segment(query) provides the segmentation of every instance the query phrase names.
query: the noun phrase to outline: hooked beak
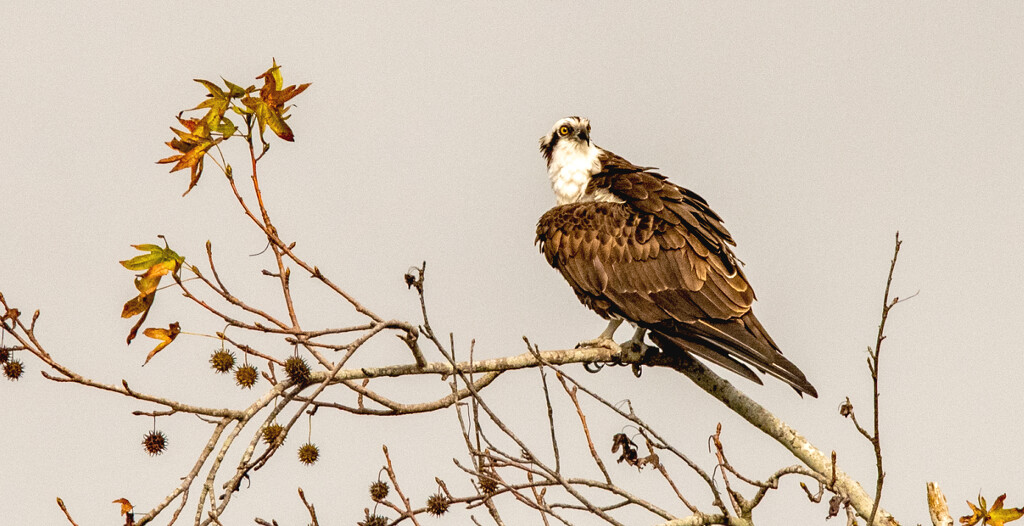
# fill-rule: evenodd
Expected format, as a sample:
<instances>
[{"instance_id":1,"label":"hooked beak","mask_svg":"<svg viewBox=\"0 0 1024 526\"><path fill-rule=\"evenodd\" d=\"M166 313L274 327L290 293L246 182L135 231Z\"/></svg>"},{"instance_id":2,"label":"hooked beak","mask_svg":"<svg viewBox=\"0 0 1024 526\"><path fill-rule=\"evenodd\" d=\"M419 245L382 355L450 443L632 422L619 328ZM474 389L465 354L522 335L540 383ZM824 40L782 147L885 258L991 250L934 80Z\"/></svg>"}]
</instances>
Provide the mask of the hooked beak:
<instances>
[{"instance_id":1,"label":"hooked beak","mask_svg":"<svg viewBox=\"0 0 1024 526\"><path fill-rule=\"evenodd\" d=\"M587 131L581 131L579 134L580 139L581 139L586 142L588 146L590 145L590 141L589 134Z\"/></svg>"}]
</instances>

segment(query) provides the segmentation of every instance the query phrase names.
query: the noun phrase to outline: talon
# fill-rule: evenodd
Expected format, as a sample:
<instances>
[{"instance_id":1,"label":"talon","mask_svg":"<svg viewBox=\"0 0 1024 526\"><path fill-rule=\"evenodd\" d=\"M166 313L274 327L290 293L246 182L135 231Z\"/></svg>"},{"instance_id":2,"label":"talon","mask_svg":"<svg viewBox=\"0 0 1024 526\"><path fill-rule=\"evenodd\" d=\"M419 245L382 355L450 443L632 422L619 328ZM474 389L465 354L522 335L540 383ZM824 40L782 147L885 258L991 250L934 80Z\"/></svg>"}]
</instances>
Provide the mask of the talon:
<instances>
[{"instance_id":1,"label":"talon","mask_svg":"<svg viewBox=\"0 0 1024 526\"><path fill-rule=\"evenodd\" d=\"M644 343L642 341L630 340L620 345L622 360L628 362L638 364L642 363L650 351L655 348Z\"/></svg>"},{"instance_id":2,"label":"talon","mask_svg":"<svg viewBox=\"0 0 1024 526\"><path fill-rule=\"evenodd\" d=\"M604 366L604 364L596 362L586 362L582 364L584 368L588 373L598 373Z\"/></svg>"},{"instance_id":3,"label":"talon","mask_svg":"<svg viewBox=\"0 0 1024 526\"><path fill-rule=\"evenodd\" d=\"M632 363L635 365L642 364L651 351L655 348L644 343L644 338L646 330L642 328L638 328L631 339L620 346L622 352L621 356L624 361ZM638 370L634 366L634 373L639 377Z\"/></svg>"},{"instance_id":4,"label":"talon","mask_svg":"<svg viewBox=\"0 0 1024 526\"><path fill-rule=\"evenodd\" d=\"M622 349L615 341L610 338L599 337L591 340L580 341L575 348L593 347L609 349L614 354L621 353Z\"/></svg>"}]
</instances>

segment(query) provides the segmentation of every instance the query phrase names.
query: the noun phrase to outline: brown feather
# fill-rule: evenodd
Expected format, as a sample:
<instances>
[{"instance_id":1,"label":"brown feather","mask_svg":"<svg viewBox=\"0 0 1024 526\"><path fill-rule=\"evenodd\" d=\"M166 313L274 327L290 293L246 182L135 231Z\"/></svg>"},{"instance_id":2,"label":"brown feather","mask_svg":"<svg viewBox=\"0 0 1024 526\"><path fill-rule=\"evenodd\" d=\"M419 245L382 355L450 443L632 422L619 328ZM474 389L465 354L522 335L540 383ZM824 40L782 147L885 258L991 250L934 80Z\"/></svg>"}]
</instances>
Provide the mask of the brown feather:
<instances>
[{"instance_id":1,"label":"brown feather","mask_svg":"<svg viewBox=\"0 0 1024 526\"><path fill-rule=\"evenodd\" d=\"M754 368L781 379L799 391L816 396L816 392L796 366L789 362L750 310L755 295L729 247L735 243L718 216L699 195L670 183L662 176L605 151L601 158L603 170L591 177L587 192L605 189L624 202L588 201L556 206L541 217L537 229L537 241L550 265L559 270L582 303L605 318L616 317L628 320L652 331L652 339L667 352L688 352L759 383Z\"/></svg>"}]
</instances>

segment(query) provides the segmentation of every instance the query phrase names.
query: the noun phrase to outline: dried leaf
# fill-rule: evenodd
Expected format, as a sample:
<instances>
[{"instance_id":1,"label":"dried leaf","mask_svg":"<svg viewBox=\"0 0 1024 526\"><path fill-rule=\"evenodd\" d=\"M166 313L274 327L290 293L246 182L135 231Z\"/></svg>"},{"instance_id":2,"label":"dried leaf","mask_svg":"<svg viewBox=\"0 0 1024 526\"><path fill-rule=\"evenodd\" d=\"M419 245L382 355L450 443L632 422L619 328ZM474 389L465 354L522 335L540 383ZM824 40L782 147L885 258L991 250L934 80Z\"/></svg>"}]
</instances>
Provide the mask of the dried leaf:
<instances>
[{"instance_id":1,"label":"dried leaf","mask_svg":"<svg viewBox=\"0 0 1024 526\"><path fill-rule=\"evenodd\" d=\"M186 168L191 168L190 185L183 195L187 194L198 182L203 168L203 160L208 150L224 140L224 136L214 138L210 135L212 130L209 122L195 119L183 119L179 117L179 121L188 131L179 130L172 127L171 130L179 137L166 143L169 147L181 153L157 161L158 164L176 163L170 171L174 172Z\"/></svg>"},{"instance_id":2,"label":"dried leaf","mask_svg":"<svg viewBox=\"0 0 1024 526\"><path fill-rule=\"evenodd\" d=\"M0 320L4 321L10 318L15 325L20 315L20 311L15 308L9 308L1 317L0 315Z\"/></svg>"},{"instance_id":3,"label":"dried leaf","mask_svg":"<svg viewBox=\"0 0 1024 526\"><path fill-rule=\"evenodd\" d=\"M125 514L131 512L133 509L133 505L125 498L115 500L111 503L117 503L121 504L121 510L120 514L124 515Z\"/></svg>"},{"instance_id":4,"label":"dried leaf","mask_svg":"<svg viewBox=\"0 0 1024 526\"><path fill-rule=\"evenodd\" d=\"M283 79L275 59L271 68L256 78L264 80L264 85L260 90L260 97L242 97L241 102L257 116L261 139L266 127L270 127L277 136L287 141L294 141L294 134L285 121L288 117L286 113L290 107L284 104L305 90L311 83L294 85L282 88Z\"/></svg>"},{"instance_id":5,"label":"dried leaf","mask_svg":"<svg viewBox=\"0 0 1024 526\"><path fill-rule=\"evenodd\" d=\"M972 512L972 515L964 516L959 519L961 524L968 526L972 526L979 523L986 526L1004 526L1005 523L1017 520L1024 516L1024 507L1016 508L1003 508L1006 494L1001 494L994 502L991 508L987 508L985 499L979 495L978 500L978 506L976 506L969 501L966 501Z\"/></svg>"},{"instance_id":6,"label":"dried leaf","mask_svg":"<svg viewBox=\"0 0 1024 526\"><path fill-rule=\"evenodd\" d=\"M141 294L125 303L121 316L124 318L129 318L147 311L152 305L155 295L153 294Z\"/></svg>"},{"instance_id":7,"label":"dried leaf","mask_svg":"<svg viewBox=\"0 0 1024 526\"><path fill-rule=\"evenodd\" d=\"M979 507L975 507L969 500L967 503L972 512L972 515L964 516L959 519L960 523L966 526L972 526L985 519L986 511L985 499L979 495L978 499L979 501Z\"/></svg>"},{"instance_id":8,"label":"dried leaf","mask_svg":"<svg viewBox=\"0 0 1024 526\"><path fill-rule=\"evenodd\" d=\"M225 81L231 91L224 91L215 84L209 81L201 79L194 79L195 81L204 85L210 92L207 99L192 109L209 109L207 113L200 121L210 130L226 137L230 136L235 132L236 128L232 122L224 116L230 105L231 98L244 94L244 90ZM239 91L239 95L234 95L236 87Z\"/></svg>"},{"instance_id":9,"label":"dried leaf","mask_svg":"<svg viewBox=\"0 0 1024 526\"><path fill-rule=\"evenodd\" d=\"M143 334L148 337L161 341L147 356L143 366L149 362L154 356L170 344L177 336L180 332L180 323L174 322L169 325L168 329L158 328L148 328L143 331Z\"/></svg>"},{"instance_id":10,"label":"dried leaf","mask_svg":"<svg viewBox=\"0 0 1024 526\"><path fill-rule=\"evenodd\" d=\"M125 303L121 314L122 318L129 318L141 314L142 316L130 331L126 343L130 344L147 315L155 300L155 295L162 277L167 274L176 272L185 259L169 248L151 244L142 244L132 246L147 253L119 262L126 268L130 270L146 270L143 274L137 275L133 283L140 294Z\"/></svg>"},{"instance_id":11,"label":"dried leaf","mask_svg":"<svg viewBox=\"0 0 1024 526\"><path fill-rule=\"evenodd\" d=\"M840 509L844 499L840 495L835 495L830 499L829 504L829 511L826 520L838 516Z\"/></svg>"},{"instance_id":12,"label":"dried leaf","mask_svg":"<svg viewBox=\"0 0 1024 526\"><path fill-rule=\"evenodd\" d=\"M1024 507L1018 508L1004 508L1003 505L1006 494L1002 494L997 498L988 514L987 524L993 526L1003 526L1005 523L1017 520L1024 516Z\"/></svg>"},{"instance_id":13,"label":"dried leaf","mask_svg":"<svg viewBox=\"0 0 1024 526\"><path fill-rule=\"evenodd\" d=\"M616 453L621 448L622 452L617 460L618 463L625 462L631 466L642 467L639 462L639 457L636 444L623 433L617 433L613 438L613 442L612 453Z\"/></svg>"}]
</instances>

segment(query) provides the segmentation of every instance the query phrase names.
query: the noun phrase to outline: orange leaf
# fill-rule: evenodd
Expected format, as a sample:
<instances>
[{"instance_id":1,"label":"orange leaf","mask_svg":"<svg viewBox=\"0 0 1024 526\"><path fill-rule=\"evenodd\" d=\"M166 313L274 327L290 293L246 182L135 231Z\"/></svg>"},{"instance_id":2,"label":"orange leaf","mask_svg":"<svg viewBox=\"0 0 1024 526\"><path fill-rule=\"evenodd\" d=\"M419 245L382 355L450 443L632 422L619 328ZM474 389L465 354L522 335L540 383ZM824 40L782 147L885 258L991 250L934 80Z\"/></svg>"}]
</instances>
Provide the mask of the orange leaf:
<instances>
[{"instance_id":1,"label":"orange leaf","mask_svg":"<svg viewBox=\"0 0 1024 526\"><path fill-rule=\"evenodd\" d=\"M985 499L979 495L978 500L978 506L976 506L969 501L967 503L973 514L959 518L960 523L965 526L973 526L979 523L986 526L1004 526L1005 523L1017 520L1024 516L1024 507L1018 508L1004 508L1003 505L1007 494L1002 494L993 503L992 508L987 508Z\"/></svg>"},{"instance_id":2,"label":"orange leaf","mask_svg":"<svg viewBox=\"0 0 1024 526\"><path fill-rule=\"evenodd\" d=\"M177 321L170 324L168 329L158 328L148 328L143 331L144 335L154 339L161 340L159 344L148 354L143 366L149 362L155 355L169 345L177 336L180 332L180 325Z\"/></svg>"},{"instance_id":3,"label":"orange leaf","mask_svg":"<svg viewBox=\"0 0 1024 526\"><path fill-rule=\"evenodd\" d=\"M141 314L143 315L131 330L127 338L127 344L131 343L145 319L155 299L155 294L162 276L176 272L185 259L166 246L162 247L152 244L131 245L136 249L148 253L139 255L127 260L120 261L121 265L130 270L146 270L136 277L134 283L139 294L125 303L121 314L122 318L129 318Z\"/></svg>"},{"instance_id":4,"label":"orange leaf","mask_svg":"<svg viewBox=\"0 0 1024 526\"><path fill-rule=\"evenodd\" d=\"M283 82L280 69L275 60L272 67L256 78L264 80L264 85L260 90L260 98L248 97L242 99L243 103L257 115L261 136L268 125L276 135L287 141L294 141L294 134L285 121L288 117L286 113L290 107L284 105L290 100L304 91L311 83L294 85L282 88Z\"/></svg>"},{"instance_id":5,"label":"orange leaf","mask_svg":"<svg viewBox=\"0 0 1024 526\"><path fill-rule=\"evenodd\" d=\"M212 115L208 114L208 118L203 120L178 118L179 122L189 131L182 131L172 127L171 130L179 137L166 143L169 147L181 153L157 161L158 164L176 163L171 172L177 171L185 168L191 168L191 178L190 185L185 194L197 184L203 168L203 160L208 150L215 145L225 140L224 136L214 139L211 135L211 126L221 127L222 112L217 116L218 109L211 109Z\"/></svg>"},{"instance_id":6,"label":"orange leaf","mask_svg":"<svg viewBox=\"0 0 1024 526\"><path fill-rule=\"evenodd\" d=\"M153 294L141 294L125 302L121 316L123 318L129 318L147 311L152 305L155 295Z\"/></svg>"},{"instance_id":7,"label":"orange leaf","mask_svg":"<svg viewBox=\"0 0 1024 526\"><path fill-rule=\"evenodd\" d=\"M134 506L125 498L115 500L111 503L117 503L121 504L121 514L123 515L132 511Z\"/></svg>"},{"instance_id":8,"label":"orange leaf","mask_svg":"<svg viewBox=\"0 0 1024 526\"><path fill-rule=\"evenodd\" d=\"M967 504L970 508L973 514L971 515L960 517L959 522L965 526L973 526L984 519L985 514L984 509L984 500L979 496L979 501L981 508L976 507L968 500Z\"/></svg>"}]
</instances>

